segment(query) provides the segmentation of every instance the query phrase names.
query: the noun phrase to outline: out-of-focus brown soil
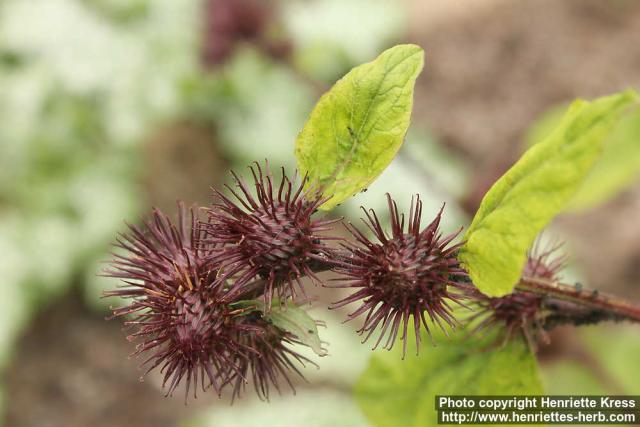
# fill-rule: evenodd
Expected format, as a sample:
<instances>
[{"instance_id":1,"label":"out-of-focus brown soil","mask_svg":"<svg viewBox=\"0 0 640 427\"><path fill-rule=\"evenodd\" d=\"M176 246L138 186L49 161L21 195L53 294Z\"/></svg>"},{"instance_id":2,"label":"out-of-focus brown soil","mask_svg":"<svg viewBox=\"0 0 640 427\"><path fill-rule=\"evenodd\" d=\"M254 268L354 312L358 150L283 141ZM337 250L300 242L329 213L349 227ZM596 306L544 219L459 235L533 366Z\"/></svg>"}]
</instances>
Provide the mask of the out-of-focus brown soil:
<instances>
[{"instance_id":1,"label":"out-of-focus brown soil","mask_svg":"<svg viewBox=\"0 0 640 427\"><path fill-rule=\"evenodd\" d=\"M88 311L84 308L81 297L70 296L39 314L18 344L16 360L6 374L5 383L8 402L4 426L16 427L121 427L129 426L146 427L177 426L181 415L188 409L180 397L164 399L159 389L150 382L140 382L139 361L127 359L127 355L132 352L133 346L125 340L121 321L116 320L108 322L102 316Z\"/></svg>"},{"instance_id":2,"label":"out-of-focus brown soil","mask_svg":"<svg viewBox=\"0 0 640 427\"><path fill-rule=\"evenodd\" d=\"M213 129L193 123L183 121L167 124L156 130L148 139L145 145L144 180L148 202L152 206L158 207L167 212L174 212L176 208L176 200L182 200L187 206L194 204L205 207L211 200L211 187L217 184L226 175L227 165L215 141L215 133Z\"/></svg>"}]
</instances>

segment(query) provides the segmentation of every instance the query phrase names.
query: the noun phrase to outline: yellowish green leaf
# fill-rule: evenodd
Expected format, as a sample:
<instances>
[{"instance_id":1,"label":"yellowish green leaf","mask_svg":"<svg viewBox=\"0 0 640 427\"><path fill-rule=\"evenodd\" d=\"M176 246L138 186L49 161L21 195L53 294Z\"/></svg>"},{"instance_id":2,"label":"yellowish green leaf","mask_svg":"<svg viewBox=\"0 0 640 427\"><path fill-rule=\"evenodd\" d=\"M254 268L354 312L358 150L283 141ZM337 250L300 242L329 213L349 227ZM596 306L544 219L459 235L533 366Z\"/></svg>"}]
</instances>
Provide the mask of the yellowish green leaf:
<instances>
[{"instance_id":1,"label":"yellowish green leaf","mask_svg":"<svg viewBox=\"0 0 640 427\"><path fill-rule=\"evenodd\" d=\"M591 102L580 100L575 101L564 116L560 123L546 138L529 149L514 166L501 177L486 194L466 234L466 243L461 249L459 258L468 271L473 282L483 293L492 296L500 296L510 293L519 280L526 257L526 253L539 233L565 206L577 191L601 154L603 143L618 123L621 117L633 107L638 105L638 95L633 89L617 94L597 99Z\"/></svg>"},{"instance_id":2,"label":"yellowish green leaf","mask_svg":"<svg viewBox=\"0 0 640 427\"><path fill-rule=\"evenodd\" d=\"M639 180L640 176L640 109L631 113L622 119L606 143L601 157L587 177L578 192L569 204L567 209L571 211L582 211L599 205L609 200Z\"/></svg>"},{"instance_id":3,"label":"yellowish green leaf","mask_svg":"<svg viewBox=\"0 0 640 427\"><path fill-rule=\"evenodd\" d=\"M367 187L389 164L401 146L410 122L415 80L423 68L424 54L421 48L415 45L398 45L384 52L376 60L354 68L321 97L297 139L295 150L299 169L309 177L309 185L318 186L329 199L320 209L328 210Z\"/></svg>"},{"instance_id":4,"label":"yellowish green leaf","mask_svg":"<svg viewBox=\"0 0 640 427\"><path fill-rule=\"evenodd\" d=\"M572 212L583 211L597 206L608 201L638 181L640 177L640 110L636 110L622 118L605 142L602 154L584 181L577 193L568 204L565 210ZM566 104L551 109L542 115L531 127L525 136L525 145L529 147L542 140L559 124L567 108Z\"/></svg>"}]
</instances>

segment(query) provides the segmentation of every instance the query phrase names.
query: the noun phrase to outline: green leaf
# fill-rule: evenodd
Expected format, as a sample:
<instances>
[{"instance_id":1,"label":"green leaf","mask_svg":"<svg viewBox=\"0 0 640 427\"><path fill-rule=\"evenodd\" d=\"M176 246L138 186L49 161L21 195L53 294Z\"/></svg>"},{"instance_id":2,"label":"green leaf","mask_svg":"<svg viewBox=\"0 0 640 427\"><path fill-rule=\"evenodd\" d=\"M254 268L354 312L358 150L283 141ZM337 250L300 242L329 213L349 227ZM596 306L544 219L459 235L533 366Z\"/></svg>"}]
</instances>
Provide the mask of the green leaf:
<instances>
[{"instance_id":1,"label":"green leaf","mask_svg":"<svg viewBox=\"0 0 640 427\"><path fill-rule=\"evenodd\" d=\"M438 340L438 347L422 346L419 356L410 356L401 361L401 349L397 348L390 354L375 355L356 386L355 393L356 399L369 421L376 427L425 427L437 425L437 413L435 409L436 395L525 395L543 394L535 358L522 339L511 341L501 348L486 349L486 341L480 342L460 332L450 339Z\"/></svg>"},{"instance_id":2,"label":"green leaf","mask_svg":"<svg viewBox=\"0 0 640 427\"><path fill-rule=\"evenodd\" d=\"M604 385L609 387L609 393L636 395L640 393L640 371L638 367L638 355L640 351L640 331L635 324L617 325L598 325L597 327L580 329L580 336L584 341L593 361L602 368L599 379L604 381Z\"/></svg>"},{"instance_id":3,"label":"green leaf","mask_svg":"<svg viewBox=\"0 0 640 427\"><path fill-rule=\"evenodd\" d=\"M286 304L280 302L278 299L273 299L271 309L267 310L264 302L259 300L252 300L240 301L233 304L234 307L241 308L255 308L255 310L262 312L262 317L280 329L290 333L296 337L301 343L309 347L317 354L324 357L328 352L323 348L315 320L308 315L306 311L302 309L289 300Z\"/></svg>"},{"instance_id":4,"label":"green leaf","mask_svg":"<svg viewBox=\"0 0 640 427\"><path fill-rule=\"evenodd\" d=\"M321 209L329 210L368 186L389 164L401 146L410 122L415 80L423 68L424 54L421 48L415 45L398 45L384 52L374 61L354 68L321 97L297 139L295 151L300 171L309 175L309 185L319 186L330 199L322 205Z\"/></svg>"},{"instance_id":5,"label":"green leaf","mask_svg":"<svg viewBox=\"0 0 640 427\"><path fill-rule=\"evenodd\" d=\"M601 157L594 166L576 194L567 205L566 210L572 212L583 211L597 206L606 202L620 193L637 181L640 175L640 110L636 110L621 119L619 123L606 140ZM526 146L529 147L542 140L559 124L568 105L561 105L551 109L543 114L531 127L525 137Z\"/></svg>"},{"instance_id":6,"label":"green leaf","mask_svg":"<svg viewBox=\"0 0 640 427\"><path fill-rule=\"evenodd\" d=\"M592 327L576 329L574 335L589 356L585 359L572 360L560 359L545 364L542 372L547 394L554 395L590 394L595 395L617 394L636 395L640 392L640 370L638 370L638 355L640 351L640 330L633 324L599 324Z\"/></svg>"},{"instance_id":7,"label":"green leaf","mask_svg":"<svg viewBox=\"0 0 640 427\"><path fill-rule=\"evenodd\" d=\"M609 200L638 180L640 173L640 110L636 110L622 119L606 143L601 157L589 174L578 192L568 205L568 210L575 211L585 210L596 206Z\"/></svg>"},{"instance_id":8,"label":"green leaf","mask_svg":"<svg viewBox=\"0 0 640 427\"><path fill-rule=\"evenodd\" d=\"M530 125L524 136L523 147L525 150L531 147L537 143L544 140L561 122L569 107L570 107L570 103L566 102L555 106L547 110Z\"/></svg>"},{"instance_id":9,"label":"green leaf","mask_svg":"<svg viewBox=\"0 0 640 427\"><path fill-rule=\"evenodd\" d=\"M600 98L591 102L580 100L574 102L558 126L545 139L528 150L515 165L496 182L485 196L467 232L465 245L461 248L459 259L468 271L473 282L483 293L492 296L500 296L510 293L519 280L526 257L526 253L539 233L565 206L577 191L601 153L603 142L614 128L624 113L633 105L638 106L638 96L635 91L629 90L619 94Z\"/></svg>"},{"instance_id":10,"label":"green leaf","mask_svg":"<svg viewBox=\"0 0 640 427\"><path fill-rule=\"evenodd\" d=\"M555 395L570 395L574 394L589 395L598 395L617 394L604 386L594 372L594 370L581 361L561 359L543 365L541 374L545 387L546 394Z\"/></svg>"}]
</instances>

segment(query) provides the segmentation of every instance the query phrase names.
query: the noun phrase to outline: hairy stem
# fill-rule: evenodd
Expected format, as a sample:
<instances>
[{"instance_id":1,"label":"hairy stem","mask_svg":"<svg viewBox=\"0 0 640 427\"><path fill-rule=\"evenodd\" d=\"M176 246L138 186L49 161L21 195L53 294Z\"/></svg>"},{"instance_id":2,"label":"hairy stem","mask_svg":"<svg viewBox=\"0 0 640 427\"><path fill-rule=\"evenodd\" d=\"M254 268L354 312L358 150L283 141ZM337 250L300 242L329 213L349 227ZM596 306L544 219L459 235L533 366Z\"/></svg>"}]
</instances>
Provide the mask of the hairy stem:
<instances>
[{"instance_id":1,"label":"hairy stem","mask_svg":"<svg viewBox=\"0 0 640 427\"><path fill-rule=\"evenodd\" d=\"M628 321L640 323L640 306L629 302L621 298L594 290L587 290L578 285L572 285L554 282L528 277L523 277L516 287L517 290L532 292L549 298L549 305L556 308L555 312L548 317L547 330L562 324L582 325L599 323L605 321ZM262 293L266 280L258 279L247 286L240 299L253 299ZM329 261L325 262L315 260L311 267L314 272L322 272L330 270L332 266ZM568 303L566 306L561 303Z\"/></svg>"},{"instance_id":2,"label":"hairy stem","mask_svg":"<svg viewBox=\"0 0 640 427\"><path fill-rule=\"evenodd\" d=\"M624 320L636 322L640 322L640 306L631 303L618 297L605 293L601 293L596 290L584 290L581 286L547 281L534 278L524 277L518 284L516 288L523 291L533 292L537 294L563 301L569 302L584 308L591 309L584 313L585 319L585 323L594 323L599 320L613 320L620 321ZM592 321L586 321L589 317Z\"/></svg>"}]
</instances>

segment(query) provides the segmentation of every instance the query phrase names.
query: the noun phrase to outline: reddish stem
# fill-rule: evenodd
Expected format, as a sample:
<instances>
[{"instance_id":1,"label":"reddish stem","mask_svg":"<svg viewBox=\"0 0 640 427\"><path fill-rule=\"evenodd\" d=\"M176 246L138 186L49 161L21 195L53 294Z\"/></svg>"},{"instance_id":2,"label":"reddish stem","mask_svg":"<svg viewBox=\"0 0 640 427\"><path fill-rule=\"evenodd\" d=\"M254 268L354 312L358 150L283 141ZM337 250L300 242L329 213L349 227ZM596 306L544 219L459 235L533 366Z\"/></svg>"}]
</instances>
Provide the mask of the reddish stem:
<instances>
[{"instance_id":1,"label":"reddish stem","mask_svg":"<svg viewBox=\"0 0 640 427\"><path fill-rule=\"evenodd\" d=\"M621 298L594 290L585 290L578 286L554 282L529 277L525 277L515 286L518 290L531 292L558 300L567 301L582 307L604 314L598 321L607 320L625 320L640 323L640 306L629 302ZM241 298L254 298L261 293L265 281L259 279L248 285ZM330 262L323 263L315 260L312 270L316 272L323 272L331 269Z\"/></svg>"},{"instance_id":2,"label":"reddish stem","mask_svg":"<svg viewBox=\"0 0 640 427\"><path fill-rule=\"evenodd\" d=\"M599 292L595 290L584 290L580 287L566 284L525 277L519 283L516 288L520 290L532 292L542 295L556 298L560 300L569 301L578 305L602 312L611 314L613 318L622 319L636 322L640 322L640 306L636 305L618 297L608 294Z\"/></svg>"}]
</instances>

